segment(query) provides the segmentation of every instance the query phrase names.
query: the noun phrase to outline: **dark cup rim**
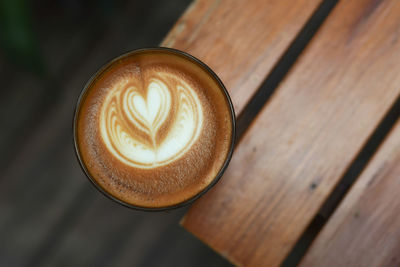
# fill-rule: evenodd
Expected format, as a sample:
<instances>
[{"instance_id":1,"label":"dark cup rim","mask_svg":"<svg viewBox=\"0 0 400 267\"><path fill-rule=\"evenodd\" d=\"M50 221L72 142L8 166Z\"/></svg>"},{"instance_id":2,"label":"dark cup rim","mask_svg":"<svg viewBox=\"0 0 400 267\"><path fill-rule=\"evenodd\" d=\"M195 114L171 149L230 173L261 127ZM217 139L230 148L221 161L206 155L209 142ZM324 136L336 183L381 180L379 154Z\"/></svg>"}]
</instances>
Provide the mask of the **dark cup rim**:
<instances>
[{"instance_id":1,"label":"dark cup rim","mask_svg":"<svg viewBox=\"0 0 400 267\"><path fill-rule=\"evenodd\" d=\"M123 54L107 62L96 72L95 72L87 82L81 91L77 99L74 110L73 121L73 141L75 154L81 168L88 179L94 186L99 191L108 198L124 206L135 210L146 211L165 211L180 208L191 204L202 196L212 188L220 179L228 166L233 154L236 136L236 118L233 105L227 89L214 71L199 59L183 51L172 48L164 47L146 47L144 48L136 49ZM144 52L152 52L150 51L159 52L166 52L181 56L182 56L198 65L211 75L211 76L218 84L225 96L229 106L232 125L232 129L231 142L228 154L220 170L211 182L202 190L190 198L177 204L161 207L144 207L130 204L114 196L98 184L94 178L90 174L81 158L77 142L77 119L81 105L82 99L85 97L86 93L92 84L97 78L100 75L116 62L132 55Z\"/></svg>"}]
</instances>

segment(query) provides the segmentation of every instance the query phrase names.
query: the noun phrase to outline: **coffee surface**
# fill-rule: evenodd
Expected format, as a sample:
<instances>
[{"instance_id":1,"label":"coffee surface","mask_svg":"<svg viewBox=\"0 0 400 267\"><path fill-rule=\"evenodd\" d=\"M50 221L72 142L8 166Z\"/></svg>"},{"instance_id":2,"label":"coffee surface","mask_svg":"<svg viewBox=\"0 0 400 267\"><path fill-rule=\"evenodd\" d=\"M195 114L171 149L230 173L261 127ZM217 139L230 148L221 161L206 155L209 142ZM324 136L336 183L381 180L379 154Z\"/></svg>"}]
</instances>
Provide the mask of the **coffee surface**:
<instances>
[{"instance_id":1,"label":"coffee surface","mask_svg":"<svg viewBox=\"0 0 400 267\"><path fill-rule=\"evenodd\" d=\"M182 55L166 50L152 50L131 53L105 66L88 85L78 107L75 134L78 152L84 167L96 184L116 198L134 206L153 208L173 206L191 198L206 188L219 173L227 158L232 144L232 119L229 103L219 83L205 68L195 61Z\"/></svg>"}]
</instances>

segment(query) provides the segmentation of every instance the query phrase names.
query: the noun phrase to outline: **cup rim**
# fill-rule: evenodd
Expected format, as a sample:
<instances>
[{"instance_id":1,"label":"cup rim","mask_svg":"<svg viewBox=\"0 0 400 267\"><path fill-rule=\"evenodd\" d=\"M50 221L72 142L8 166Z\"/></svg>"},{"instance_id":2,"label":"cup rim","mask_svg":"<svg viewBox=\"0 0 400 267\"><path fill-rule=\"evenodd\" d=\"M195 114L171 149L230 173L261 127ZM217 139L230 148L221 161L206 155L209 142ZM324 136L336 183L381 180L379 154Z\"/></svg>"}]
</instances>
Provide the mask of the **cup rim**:
<instances>
[{"instance_id":1,"label":"cup rim","mask_svg":"<svg viewBox=\"0 0 400 267\"><path fill-rule=\"evenodd\" d=\"M233 105L227 89L214 71L199 59L183 51L174 48L164 47L146 47L133 50L125 53L113 59L106 62L99 70L95 72L87 82L79 94L75 105L73 117L73 141L75 154L79 163L79 164L85 175L95 188L108 198L123 206L136 210L153 212L154 211L164 211L177 209L191 204L210 190L221 178L230 163L232 156L236 139L236 118ZM210 183L202 190L188 199L174 205L159 207L147 207L135 205L124 201L111 194L100 185L96 181L90 174L83 161L80 154L77 142L77 124L78 116L81 106L82 101L91 85L96 79L100 75L116 62L127 57L144 52L153 52L166 52L181 56L197 64L212 76L212 78L216 81L223 92L228 103L231 119L232 134L231 135L231 142L227 156L220 170Z\"/></svg>"}]
</instances>

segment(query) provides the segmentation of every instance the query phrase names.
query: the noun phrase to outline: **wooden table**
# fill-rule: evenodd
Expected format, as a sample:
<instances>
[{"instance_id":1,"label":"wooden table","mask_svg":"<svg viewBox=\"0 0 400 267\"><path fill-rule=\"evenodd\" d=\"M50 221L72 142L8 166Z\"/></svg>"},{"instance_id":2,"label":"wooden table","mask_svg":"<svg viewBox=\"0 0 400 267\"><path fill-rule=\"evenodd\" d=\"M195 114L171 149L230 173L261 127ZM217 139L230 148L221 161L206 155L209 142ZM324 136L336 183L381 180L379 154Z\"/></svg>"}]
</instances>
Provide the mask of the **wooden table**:
<instances>
[{"instance_id":1,"label":"wooden table","mask_svg":"<svg viewBox=\"0 0 400 267\"><path fill-rule=\"evenodd\" d=\"M400 208L400 125L398 121L400 101L400 0L360 0L344 1L298 0L251 0L247 1L211 0L197 0L188 8L169 33L162 44L189 52L209 65L223 80L232 98L238 120L239 139L230 165L219 184L193 205L181 222L184 227L236 265L243 266L291 266L301 262L301 266L400 266Z\"/></svg>"}]
</instances>

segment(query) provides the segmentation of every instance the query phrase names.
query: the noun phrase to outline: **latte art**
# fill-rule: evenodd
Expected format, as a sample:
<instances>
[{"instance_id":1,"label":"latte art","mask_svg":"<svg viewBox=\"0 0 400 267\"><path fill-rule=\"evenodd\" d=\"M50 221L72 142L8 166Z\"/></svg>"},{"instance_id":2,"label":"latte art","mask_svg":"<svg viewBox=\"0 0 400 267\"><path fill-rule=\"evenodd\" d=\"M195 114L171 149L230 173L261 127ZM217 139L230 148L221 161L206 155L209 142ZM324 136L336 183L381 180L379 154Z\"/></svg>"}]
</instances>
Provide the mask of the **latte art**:
<instances>
[{"instance_id":1,"label":"latte art","mask_svg":"<svg viewBox=\"0 0 400 267\"><path fill-rule=\"evenodd\" d=\"M134 51L118 58L105 65L88 83L79 98L74 121L74 134L75 146L80 163L88 177L99 190L121 203L135 208L160 210L178 206L191 201L214 184L220 177L230 158L233 149L234 131L234 116L229 97L220 81L203 63L181 52L164 48L153 48Z\"/></svg>"},{"instance_id":2,"label":"latte art","mask_svg":"<svg viewBox=\"0 0 400 267\"><path fill-rule=\"evenodd\" d=\"M203 123L203 115L202 106L196 93L190 85L173 74L169 73L158 72L146 81L141 81L125 78L111 88L101 108L100 125L100 132L107 149L118 159L127 165L139 168L153 168L167 164L179 158L189 150L200 134ZM162 128L165 134L159 133Z\"/></svg>"}]
</instances>

